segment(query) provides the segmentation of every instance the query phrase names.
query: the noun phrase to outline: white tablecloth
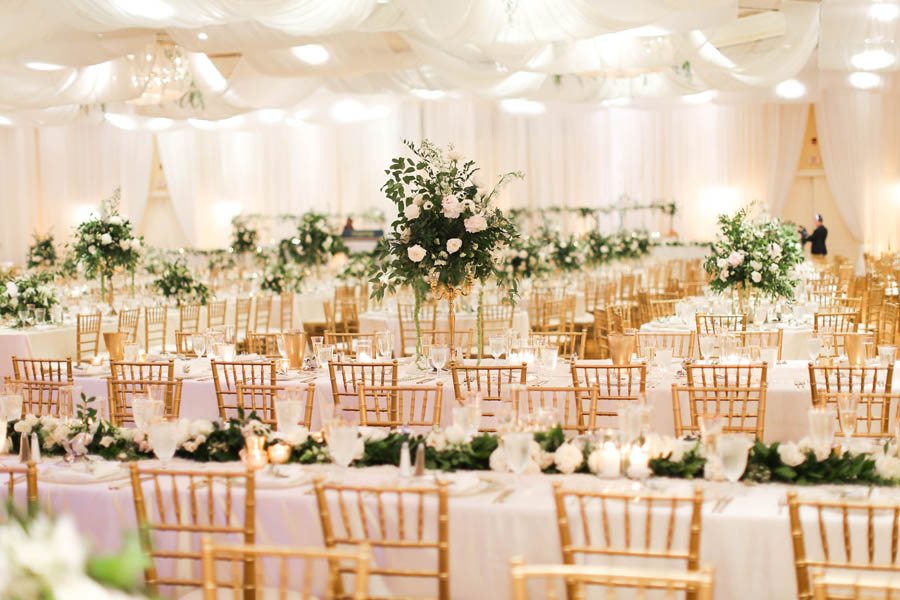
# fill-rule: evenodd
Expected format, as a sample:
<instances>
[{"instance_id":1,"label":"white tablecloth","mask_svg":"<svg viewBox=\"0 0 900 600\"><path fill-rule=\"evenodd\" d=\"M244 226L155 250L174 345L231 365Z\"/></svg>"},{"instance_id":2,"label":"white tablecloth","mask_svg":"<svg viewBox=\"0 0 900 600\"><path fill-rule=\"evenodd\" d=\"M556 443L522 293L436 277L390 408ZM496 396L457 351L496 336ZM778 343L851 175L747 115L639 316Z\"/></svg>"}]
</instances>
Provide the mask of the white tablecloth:
<instances>
[{"instance_id":1,"label":"white tablecloth","mask_svg":"<svg viewBox=\"0 0 900 600\"><path fill-rule=\"evenodd\" d=\"M634 481L603 480L587 475L552 476L536 475L519 478L514 492L499 504L493 501L501 492L494 486L489 492L471 495L451 495L449 504L450 596L457 599L510 598L508 568L511 557L521 555L527 564L562 563L551 484L559 480L569 487L616 490L640 488ZM644 487L683 494L697 484L704 489L700 563L715 568L715 597L720 600L788 600L797 597L788 512L783 503L789 486L777 484L751 485L652 479ZM131 490L123 481L99 483L65 484L42 481L38 484L40 501L56 512L70 513L99 552L114 550L120 545L122 533L136 528ZM323 546L315 496L311 494L309 483L297 487L257 490L257 542L263 545ZM397 468L385 466L342 471L330 466L285 466L285 473L301 472L359 484L391 484L397 481ZM822 486L814 488L793 488L802 493L826 494L836 497L839 492L851 491L864 496L865 488ZM175 459L176 467L223 469L240 467L236 463L203 465ZM900 491L887 488L876 488L872 499L900 501ZM479 472L478 476L499 481L502 490L513 481L510 476ZM728 496L734 498L722 510L713 512L718 499ZM433 503L426 503L426 520L434 521ZM601 517L595 506L587 516L595 522ZM472 476L471 472L445 475L450 479ZM241 490L235 489L234 503L241 503ZM879 531L883 543L890 538L886 531ZM852 527L863 524L851 519ZM52 467L43 464L41 471Z\"/></svg>"}]
</instances>

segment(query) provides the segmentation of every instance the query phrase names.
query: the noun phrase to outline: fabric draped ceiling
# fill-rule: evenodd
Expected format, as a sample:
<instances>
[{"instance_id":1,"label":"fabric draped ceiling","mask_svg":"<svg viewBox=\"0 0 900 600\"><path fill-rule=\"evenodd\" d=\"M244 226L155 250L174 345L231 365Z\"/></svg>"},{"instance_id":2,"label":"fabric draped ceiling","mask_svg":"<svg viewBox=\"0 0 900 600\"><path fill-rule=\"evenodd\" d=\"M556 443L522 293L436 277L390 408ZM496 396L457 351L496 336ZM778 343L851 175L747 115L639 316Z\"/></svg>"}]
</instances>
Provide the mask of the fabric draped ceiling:
<instances>
[{"instance_id":1,"label":"fabric draped ceiling","mask_svg":"<svg viewBox=\"0 0 900 600\"><path fill-rule=\"evenodd\" d=\"M310 209L335 214L359 213L371 208L391 209L380 190L389 158L405 151L400 140L426 137L440 144L452 143L481 166L484 183L493 183L501 172L520 170L526 179L513 182L502 192L501 203L508 207L596 207L617 204L623 194L638 204L655 200L676 201L679 209L673 225L682 240L710 240L716 215L755 200L768 203L770 213L779 215L793 180L808 112L806 104L701 105L652 110L626 108L591 109L573 105L549 105L546 114L536 117L512 116L486 101L401 101L390 103L388 117L354 124L275 126L233 131L203 131L187 127L159 133L120 130L106 123L60 127L0 129L0 152L14 159L0 164L0 192L8 201L0 259L22 261L31 231L51 229L61 242L86 212L121 184L124 213L138 222L142 218L151 169L154 135L177 217L191 247L221 247L228 244L231 218L235 213L300 214ZM35 144L39 144L40 165L35 164Z\"/></svg>"}]
</instances>

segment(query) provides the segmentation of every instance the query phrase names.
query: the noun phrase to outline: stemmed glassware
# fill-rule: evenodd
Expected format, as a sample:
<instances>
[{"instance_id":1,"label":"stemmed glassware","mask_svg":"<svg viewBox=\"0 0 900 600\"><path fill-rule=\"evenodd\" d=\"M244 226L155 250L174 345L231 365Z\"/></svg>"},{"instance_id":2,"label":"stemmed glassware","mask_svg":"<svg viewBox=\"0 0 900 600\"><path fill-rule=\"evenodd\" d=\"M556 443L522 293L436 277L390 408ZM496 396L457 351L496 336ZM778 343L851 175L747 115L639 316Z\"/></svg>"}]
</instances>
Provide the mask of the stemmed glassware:
<instances>
[{"instance_id":1,"label":"stemmed glassware","mask_svg":"<svg viewBox=\"0 0 900 600\"><path fill-rule=\"evenodd\" d=\"M275 398L274 405L276 416L277 428L280 433L288 435L292 434L299 429L299 423L303 416L304 404L300 399L295 399L288 396L279 396Z\"/></svg>"},{"instance_id":2,"label":"stemmed glassware","mask_svg":"<svg viewBox=\"0 0 900 600\"><path fill-rule=\"evenodd\" d=\"M824 407L816 406L809 409L808 414L810 438L811 442L816 449L830 450L833 443L834 431L835 414L833 410L829 410Z\"/></svg>"},{"instance_id":3,"label":"stemmed glassware","mask_svg":"<svg viewBox=\"0 0 900 600\"><path fill-rule=\"evenodd\" d=\"M132 403L132 412L134 421L137 428L142 431L147 432L151 423L157 422L162 419L164 411L164 401L152 398L149 394L138 395L133 396Z\"/></svg>"},{"instance_id":4,"label":"stemmed glassware","mask_svg":"<svg viewBox=\"0 0 900 600\"><path fill-rule=\"evenodd\" d=\"M822 352L823 346L823 340L814 331L807 340L807 350L810 361L815 363Z\"/></svg>"},{"instance_id":5,"label":"stemmed glassware","mask_svg":"<svg viewBox=\"0 0 900 600\"><path fill-rule=\"evenodd\" d=\"M207 337L203 334L198 333L192 335L190 339L191 339L192 351L198 358L202 358L205 354L207 349Z\"/></svg>"},{"instance_id":6,"label":"stemmed glassware","mask_svg":"<svg viewBox=\"0 0 900 600\"><path fill-rule=\"evenodd\" d=\"M455 398L452 412L453 424L458 425L462 428L469 439L477 435L481 421L481 408L482 396L481 392L474 390L464 392L461 398Z\"/></svg>"},{"instance_id":7,"label":"stemmed glassware","mask_svg":"<svg viewBox=\"0 0 900 600\"><path fill-rule=\"evenodd\" d=\"M531 458L531 444L534 435L532 431L517 428L504 434L502 438L503 449L509 469L514 473L518 480L527 468Z\"/></svg>"},{"instance_id":8,"label":"stemmed glassware","mask_svg":"<svg viewBox=\"0 0 900 600\"><path fill-rule=\"evenodd\" d=\"M849 449L850 445L850 440L856 431L858 418L857 411L859 397L854 394L845 393L837 395L838 413L841 429L843 433L845 446Z\"/></svg>"},{"instance_id":9,"label":"stemmed glassware","mask_svg":"<svg viewBox=\"0 0 900 600\"><path fill-rule=\"evenodd\" d=\"M319 368L324 370L328 368L328 363L333 360L334 349L334 345L328 344L329 345L322 344L316 345L316 359Z\"/></svg>"},{"instance_id":10,"label":"stemmed glassware","mask_svg":"<svg viewBox=\"0 0 900 600\"><path fill-rule=\"evenodd\" d=\"M147 431L147 437L155 455L160 461L164 468L174 456L177 449L177 441L178 425L176 421L172 420L168 420L160 418L149 424Z\"/></svg>"},{"instance_id":11,"label":"stemmed glassware","mask_svg":"<svg viewBox=\"0 0 900 600\"><path fill-rule=\"evenodd\" d=\"M431 347L430 356L430 360L434 368L434 372L439 375L449 358L449 347L442 345L435 345Z\"/></svg>"},{"instance_id":12,"label":"stemmed glassware","mask_svg":"<svg viewBox=\"0 0 900 600\"><path fill-rule=\"evenodd\" d=\"M495 360L499 360L500 356L506 352L506 336L491 336L489 339L489 351Z\"/></svg>"},{"instance_id":13,"label":"stemmed glassware","mask_svg":"<svg viewBox=\"0 0 900 600\"><path fill-rule=\"evenodd\" d=\"M538 354L539 378L538 385L542 385L546 383L548 374L553 372L557 365L558 361L558 354L559 348L555 345L543 345L538 347Z\"/></svg>"},{"instance_id":14,"label":"stemmed glassware","mask_svg":"<svg viewBox=\"0 0 900 600\"><path fill-rule=\"evenodd\" d=\"M716 454L721 465L723 474L728 481L734 483L740 479L745 470L748 458L748 453L753 444L747 436L739 434L723 434L718 436L716 443Z\"/></svg>"},{"instance_id":15,"label":"stemmed glassware","mask_svg":"<svg viewBox=\"0 0 900 600\"><path fill-rule=\"evenodd\" d=\"M356 448L358 436L358 424L338 419L331 423L327 435L327 443L329 451L334 462L344 469L348 468L353 460Z\"/></svg>"},{"instance_id":16,"label":"stemmed glassware","mask_svg":"<svg viewBox=\"0 0 900 600\"><path fill-rule=\"evenodd\" d=\"M377 357L381 361L390 361L393 355L393 343L392 336L389 331L381 331L376 333L375 337Z\"/></svg>"}]
</instances>

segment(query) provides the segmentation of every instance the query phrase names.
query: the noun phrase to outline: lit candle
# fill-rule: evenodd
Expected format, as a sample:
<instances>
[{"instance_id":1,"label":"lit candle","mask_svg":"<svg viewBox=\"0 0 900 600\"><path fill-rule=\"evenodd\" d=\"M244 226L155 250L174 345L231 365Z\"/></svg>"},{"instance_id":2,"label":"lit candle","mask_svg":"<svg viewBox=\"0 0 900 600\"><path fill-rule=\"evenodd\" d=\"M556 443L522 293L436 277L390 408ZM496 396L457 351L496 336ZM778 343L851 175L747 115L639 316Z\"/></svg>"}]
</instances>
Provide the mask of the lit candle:
<instances>
[{"instance_id":1,"label":"lit candle","mask_svg":"<svg viewBox=\"0 0 900 600\"><path fill-rule=\"evenodd\" d=\"M103 358L99 355L95 355L91 360L91 364L94 366L101 366L103 362Z\"/></svg>"},{"instance_id":2,"label":"lit candle","mask_svg":"<svg viewBox=\"0 0 900 600\"><path fill-rule=\"evenodd\" d=\"M641 446L635 445L632 448L628 458L628 466L627 473L628 477L635 479L643 479L649 476L651 472L648 465L649 461L647 453Z\"/></svg>"},{"instance_id":3,"label":"lit candle","mask_svg":"<svg viewBox=\"0 0 900 600\"><path fill-rule=\"evenodd\" d=\"M600 467L598 471L599 476L605 478L616 478L620 476L621 472L621 459L619 451L615 444L611 441L605 441L599 450L600 456Z\"/></svg>"},{"instance_id":4,"label":"lit candle","mask_svg":"<svg viewBox=\"0 0 900 600\"><path fill-rule=\"evenodd\" d=\"M279 441L273 444L268 447L268 460L274 464L281 464L285 463L289 460L291 452L291 446L284 442Z\"/></svg>"},{"instance_id":5,"label":"lit candle","mask_svg":"<svg viewBox=\"0 0 900 600\"><path fill-rule=\"evenodd\" d=\"M268 455L265 448L265 438L261 436L250 435L245 438L246 447L240 453L241 461L248 467L254 469L259 469L264 467L268 462Z\"/></svg>"}]
</instances>

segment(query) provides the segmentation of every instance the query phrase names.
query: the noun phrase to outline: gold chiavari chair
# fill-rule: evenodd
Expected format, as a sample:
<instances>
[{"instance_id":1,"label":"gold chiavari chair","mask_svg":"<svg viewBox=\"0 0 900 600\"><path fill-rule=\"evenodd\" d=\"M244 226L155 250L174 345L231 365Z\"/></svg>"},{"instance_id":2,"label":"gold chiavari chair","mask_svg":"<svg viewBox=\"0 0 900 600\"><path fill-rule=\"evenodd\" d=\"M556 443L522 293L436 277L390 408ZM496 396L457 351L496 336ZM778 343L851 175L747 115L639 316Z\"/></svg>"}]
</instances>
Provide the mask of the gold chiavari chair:
<instances>
[{"instance_id":1,"label":"gold chiavari chair","mask_svg":"<svg viewBox=\"0 0 900 600\"><path fill-rule=\"evenodd\" d=\"M359 332L358 312L358 308L355 302L347 300L334 304L326 300L323 305L326 319L326 328L332 331L347 334Z\"/></svg>"},{"instance_id":2,"label":"gold chiavari chair","mask_svg":"<svg viewBox=\"0 0 900 600\"><path fill-rule=\"evenodd\" d=\"M109 378L107 382L110 420L115 425L119 427L134 423L133 404L134 397L146 394L150 386L160 386L164 388L163 394L164 402L164 416L177 419L180 415L180 409L183 380L133 379L123 379Z\"/></svg>"},{"instance_id":3,"label":"gold chiavari chair","mask_svg":"<svg viewBox=\"0 0 900 600\"><path fill-rule=\"evenodd\" d=\"M129 343L136 343L138 338L138 331L141 311L140 308L119 311L118 322L117 332L126 334L126 338Z\"/></svg>"},{"instance_id":4,"label":"gold chiavari chair","mask_svg":"<svg viewBox=\"0 0 900 600\"><path fill-rule=\"evenodd\" d=\"M150 363L148 362L134 362L114 361L110 363L111 379L129 379L133 380L142 379L154 381L175 381L174 358L167 361Z\"/></svg>"},{"instance_id":5,"label":"gold chiavari chair","mask_svg":"<svg viewBox=\"0 0 900 600\"><path fill-rule=\"evenodd\" d=\"M450 330L430 330L422 329L422 341L423 345L445 345L453 349L462 349L464 359L469 359L472 353L474 333L471 329L454 332L454 338L451 343Z\"/></svg>"},{"instance_id":6,"label":"gold chiavari chair","mask_svg":"<svg viewBox=\"0 0 900 600\"><path fill-rule=\"evenodd\" d=\"M199 327L201 304L197 303L181 305L179 311L179 325L178 330L184 332L195 333L199 331Z\"/></svg>"},{"instance_id":7,"label":"gold chiavari chair","mask_svg":"<svg viewBox=\"0 0 900 600\"><path fill-rule=\"evenodd\" d=\"M661 348L670 348L674 359L692 358L694 353L696 334L693 332L643 332L639 331L636 335L636 340L637 346L636 351L639 356L644 356L646 347Z\"/></svg>"},{"instance_id":8,"label":"gold chiavari chair","mask_svg":"<svg viewBox=\"0 0 900 600\"><path fill-rule=\"evenodd\" d=\"M769 365L765 362L749 364L722 364L714 365L690 363L686 365L687 382L688 386L709 387L722 386L726 387L737 386L751 387L761 383L766 383Z\"/></svg>"},{"instance_id":9,"label":"gold chiavari chair","mask_svg":"<svg viewBox=\"0 0 900 600\"><path fill-rule=\"evenodd\" d=\"M164 306L145 307L144 312L144 340L145 352L150 353L151 344L154 348L157 342L161 352L165 352L166 344L166 336L168 308Z\"/></svg>"},{"instance_id":10,"label":"gold chiavari chair","mask_svg":"<svg viewBox=\"0 0 900 600\"><path fill-rule=\"evenodd\" d=\"M189 332L175 331L174 333L176 354L187 357L196 357L197 354L193 347L192 336L197 334Z\"/></svg>"},{"instance_id":11,"label":"gold chiavari chair","mask_svg":"<svg viewBox=\"0 0 900 600\"><path fill-rule=\"evenodd\" d=\"M490 336L506 334L513 326L514 316L514 306L507 304L496 304L492 305L484 305L482 315L482 344L478 351L479 355L485 357L484 346Z\"/></svg>"},{"instance_id":12,"label":"gold chiavari chair","mask_svg":"<svg viewBox=\"0 0 900 600\"><path fill-rule=\"evenodd\" d=\"M602 394L606 392L615 396L627 396L636 395L645 391L647 375L647 364L637 364L620 366L606 365L599 365L581 362L572 362L571 367L572 384L577 387L598 387Z\"/></svg>"},{"instance_id":13,"label":"gold chiavari chair","mask_svg":"<svg viewBox=\"0 0 900 600\"><path fill-rule=\"evenodd\" d=\"M26 492L24 498L29 514L36 514L38 507L38 482L36 464L29 460L25 465L17 464L0 464L0 483L5 475L7 479L6 485L7 491L6 503L10 504L17 501L16 494L16 488L19 483L25 483Z\"/></svg>"},{"instance_id":14,"label":"gold chiavari chair","mask_svg":"<svg viewBox=\"0 0 900 600\"><path fill-rule=\"evenodd\" d=\"M414 314L415 305L405 304L398 304L398 314L399 328L403 351L403 356L410 356L415 354L416 349L417 337ZM423 303L420 308L419 316L420 326L422 330L436 330L437 308L435 303Z\"/></svg>"},{"instance_id":15,"label":"gold chiavari chair","mask_svg":"<svg viewBox=\"0 0 900 600\"><path fill-rule=\"evenodd\" d=\"M273 299L272 295L268 294L256 296L254 323L253 328L253 332L258 333L268 333L270 325L271 310Z\"/></svg>"},{"instance_id":16,"label":"gold chiavari chair","mask_svg":"<svg viewBox=\"0 0 900 600\"><path fill-rule=\"evenodd\" d=\"M711 568L690 572L604 566L568 565L524 565L520 557L514 557L511 562L512 600L540 599L545 600L557 600L564 597L574 600L585 600L598 594L604 597L619 598L617 590L624 590L627 597L643 598L654 592L661 594L666 598L675 598L683 594L696 600L713 600L713 574ZM565 585L569 593L559 593Z\"/></svg>"},{"instance_id":17,"label":"gold chiavari chair","mask_svg":"<svg viewBox=\"0 0 900 600\"><path fill-rule=\"evenodd\" d=\"M845 500L841 499L801 498L796 491L788 491L787 502L799 600L812 599L811 580L812 570L822 569L827 573L835 572L843 575L875 573L895 573L900 566L898 562L898 539L900 535L900 506L895 503Z\"/></svg>"},{"instance_id":18,"label":"gold chiavari chair","mask_svg":"<svg viewBox=\"0 0 900 600\"><path fill-rule=\"evenodd\" d=\"M280 331L287 332L294 329L293 321L294 311L294 294L291 292L284 292L280 294Z\"/></svg>"},{"instance_id":19,"label":"gold chiavari chair","mask_svg":"<svg viewBox=\"0 0 900 600\"><path fill-rule=\"evenodd\" d=\"M79 365L93 357L97 356L99 349L99 343L102 320L102 314L98 312L94 314L81 314L77 315L76 337L77 361Z\"/></svg>"},{"instance_id":20,"label":"gold chiavari chair","mask_svg":"<svg viewBox=\"0 0 900 600\"><path fill-rule=\"evenodd\" d=\"M883 366L877 365L859 367L846 365L834 366L817 365L808 362L811 399L813 406L819 406L822 394L837 393L891 393L894 365Z\"/></svg>"},{"instance_id":21,"label":"gold chiavari chair","mask_svg":"<svg viewBox=\"0 0 900 600\"><path fill-rule=\"evenodd\" d=\"M621 276L619 280L618 291L618 300L622 302L629 302L634 300L637 286L639 285L639 276L632 273L626 273Z\"/></svg>"},{"instance_id":22,"label":"gold chiavari chair","mask_svg":"<svg viewBox=\"0 0 900 600\"><path fill-rule=\"evenodd\" d=\"M650 319L653 320L675 315L675 306L681 300L675 299L651 299L649 302Z\"/></svg>"},{"instance_id":23,"label":"gold chiavari chair","mask_svg":"<svg viewBox=\"0 0 900 600\"><path fill-rule=\"evenodd\" d=\"M376 351L375 344L375 333L339 333L332 331L326 331L324 335L324 341L326 345L333 345L335 353L341 352L348 358L356 358L358 345L359 341L368 341L374 357Z\"/></svg>"},{"instance_id":24,"label":"gold chiavari chair","mask_svg":"<svg viewBox=\"0 0 900 600\"><path fill-rule=\"evenodd\" d=\"M470 391L479 391L482 395L482 422L478 431L491 432L497 429L491 424L485 425L485 419L493 420L496 416L498 407L505 401L504 390L509 384L525 384L527 377L527 365L523 363L517 366L493 366L461 365L451 363L451 372L455 398L462 398L464 393Z\"/></svg>"},{"instance_id":25,"label":"gold chiavari chair","mask_svg":"<svg viewBox=\"0 0 900 600\"><path fill-rule=\"evenodd\" d=\"M204 539L202 549L203 579L204 600L237 600L269 598L283 600L316 600L321 597L321 591L317 589L324 573L328 573L327 582L328 599L338 576L337 569L340 564L347 563L354 582L353 591L347 595L354 600L365 600L368 596L368 574L371 552L367 545L361 544L357 549L288 548L265 546L225 545L215 545L208 539ZM255 564L256 570L250 579L243 567L248 561ZM218 567L223 561L228 567L228 575L220 575Z\"/></svg>"},{"instance_id":26,"label":"gold chiavari chair","mask_svg":"<svg viewBox=\"0 0 900 600\"><path fill-rule=\"evenodd\" d=\"M448 492L446 481L438 480L436 486L407 486L399 487L353 486L327 482L318 477L314 483L321 525L326 548L336 548L366 544L372 546L375 562L369 573L386 581L399 579L410 582L403 588L423 580L434 580L437 593L433 595L415 594L419 598L428 597L444 600L450 600L449 531ZM338 598L348 597L343 588L342 574L350 572L343 564L338 570L338 577L332 578L334 595ZM423 567L434 556L434 568ZM437 508L429 508L426 516L426 503ZM391 564L382 564L385 558L389 558Z\"/></svg>"},{"instance_id":27,"label":"gold chiavari chair","mask_svg":"<svg viewBox=\"0 0 900 600\"><path fill-rule=\"evenodd\" d=\"M746 331L747 319L747 315L743 313L739 314L719 314L697 313L695 316L697 335L714 334L726 332Z\"/></svg>"},{"instance_id":28,"label":"gold chiavari chair","mask_svg":"<svg viewBox=\"0 0 900 600\"><path fill-rule=\"evenodd\" d=\"M897 419L900 406L900 394L892 393L856 393L858 399L856 427L851 437L876 438L888 438L893 436L892 423ZM835 430L841 435L845 435L838 416L838 397L841 393L834 393L818 392L818 405L834 410L837 424ZM891 416L893 406L894 417Z\"/></svg>"},{"instance_id":29,"label":"gold chiavari chair","mask_svg":"<svg viewBox=\"0 0 900 600\"><path fill-rule=\"evenodd\" d=\"M288 390L285 386L237 383L236 388L236 398L234 404L228 404L229 396L225 398L226 402L224 409L231 417L237 416L239 410L243 411L245 415L255 412L259 420L274 427L278 424L275 408L275 403L279 397L288 394ZM299 423L310 430L315 392L315 387L311 385L304 388L291 388L290 393L300 397L304 402L304 412L303 421Z\"/></svg>"},{"instance_id":30,"label":"gold chiavari chair","mask_svg":"<svg viewBox=\"0 0 900 600\"><path fill-rule=\"evenodd\" d=\"M731 385L712 385L708 387L672 385L672 405L676 438L686 434L700 434L699 417L703 415L720 415L724 417L725 423L723 431L733 433L744 433L753 435L760 440L764 439L767 383L758 382L751 386ZM686 422L682 411L682 404L688 405L688 417Z\"/></svg>"},{"instance_id":31,"label":"gold chiavari chair","mask_svg":"<svg viewBox=\"0 0 900 600\"><path fill-rule=\"evenodd\" d=\"M860 316L859 312L840 311L842 312L817 312L814 316L814 331L825 331L837 333L857 332L860 320Z\"/></svg>"},{"instance_id":32,"label":"gold chiavari chair","mask_svg":"<svg viewBox=\"0 0 900 600\"><path fill-rule=\"evenodd\" d=\"M598 358L603 359L609 358L608 335L610 331L608 313L605 307L594 309L594 323L593 332L595 345L598 354Z\"/></svg>"},{"instance_id":33,"label":"gold chiavari chair","mask_svg":"<svg viewBox=\"0 0 900 600\"><path fill-rule=\"evenodd\" d=\"M72 362L71 358L61 359L44 359L22 358L12 355L13 378L17 380L38 380L71 382L73 378Z\"/></svg>"},{"instance_id":34,"label":"gold chiavari chair","mask_svg":"<svg viewBox=\"0 0 900 600\"><path fill-rule=\"evenodd\" d=\"M441 427L441 419L443 383L437 382L434 386L422 387L409 386L359 385L359 407L360 425L386 427L392 428L403 427L426 433L432 429Z\"/></svg>"},{"instance_id":35,"label":"gold chiavari chair","mask_svg":"<svg viewBox=\"0 0 900 600\"><path fill-rule=\"evenodd\" d=\"M273 333L261 333L249 332L247 338L247 344L248 352L252 354L257 354L271 358L282 358L278 348L278 341L281 334Z\"/></svg>"},{"instance_id":36,"label":"gold chiavari chair","mask_svg":"<svg viewBox=\"0 0 900 600\"><path fill-rule=\"evenodd\" d=\"M340 406L342 412L359 413L359 386L363 385L374 386L397 386L398 362L395 360L388 363L363 363L330 361L328 365L333 397L336 404Z\"/></svg>"},{"instance_id":37,"label":"gold chiavari chair","mask_svg":"<svg viewBox=\"0 0 900 600\"><path fill-rule=\"evenodd\" d=\"M533 329L544 331L551 331L563 333L573 331L575 324L575 305L576 300L574 296L565 296L559 299L545 300L539 312L540 316Z\"/></svg>"},{"instance_id":38,"label":"gold chiavari chair","mask_svg":"<svg viewBox=\"0 0 900 600\"><path fill-rule=\"evenodd\" d=\"M606 306L608 325L609 332L623 333L626 329L633 329L635 326L633 318L634 306L630 304L621 303L617 303Z\"/></svg>"},{"instance_id":39,"label":"gold chiavari chair","mask_svg":"<svg viewBox=\"0 0 900 600\"><path fill-rule=\"evenodd\" d=\"M607 561L615 557L634 560L640 559L647 567L677 569L683 572L696 572L699 568L703 491L696 487L691 495L659 494L645 491L627 492L590 491L564 488L561 482L553 482L553 488L563 564L574 565L580 560L587 561L591 557L602 557ZM609 523L622 523L622 527L610 528Z\"/></svg>"},{"instance_id":40,"label":"gold chiavari chair","mask_svg":"<svg viewBox=\"0 0 900 600\"><path fill-rule=\"evenodd\" d=\"M207 305L207 329L218 326L224 326L226 322L227 303L227 299L225 300L211 300Z\"/></svg>"},{"instance_id":41,"label":"gold chiavari chair","mask_svg":"<svg viewBox=\"0 0 900 600\"><path fill-rule=\"evenodd\" d=\"M233 416L228 414L226 407L236 406L237 398L237 384L252 385L277 385L277 376L274 361L262 362L223 362L210 360L214 386L216 393L220 419L226 421Z\"/></svg>"},{"instance_id":42,"label":"gold chiavari chair","mask_svg":"<svg viewBox=\"0 0 900 600\"><path fill-rule=\"evenodd\" d=\"M19 380L7 379L6 385L18 386L22 393L23 399L23 415L45 416L44 415L63 418L74 416L74 408L76 403L80 402L80 398L74 398L74 390L72 382L64 381L30 380Z\"/></svg>"},{"instance_id":43,"label":"gold chiavari chair","mask_svg":"<svg viewBox=\"0 0 900 600\"><path fill-rule=\"evenodd\" d=\"M894 303L885 303L882 307L876 333L876 343L879 345L897 345L900 340L900 304Z\"/></svg>"},{"instance_id":44,"label":"gold chiavari chair","mask_svg":"<svg viewBox=\"0 0 900 600\"><path fill-rule=\"evenodd\" d=\"M900 580L890 574L864 571L851 574L830 573L820 570L813 574L813 586L812 599L818 600L895 600L900 597Z\"/></svg>"},{"instance_id":45,"label":"gold chiavari chair","mask_svg":"<svg viewBox=\"0 0 900 600\"><path fill-rule=\"evenodd\" d=\"M186 470L145 468L134 462L130 465L131 487L142 549L151 560L144 573L147 590L154 598L160 595L160 588L165 589L165 595L178 596L168 591L191 589L199 591L203 586L201 545L204 538L224 539L225 543L239 543L246 546L254 546L256 533L256 518L255 475L253 470L240 471ZM243 563L245 580L252 581L256 571L255 559L250 555Z\"/></svg>"},{"instance_id":46,"label":"gold chiavari chair","mask_svg":"<svg viewBox=\"0 0 900 600\"><path fill-rule=\"evenodd\" d=\"M245 298L237 298L235 306L235 344L241 344L245 343L250 326L251 318L251 311L253 300L250 296Z\"/></svg>"},{"instance_id":47,"label":"gold chiavari chair","mask_svg":"<svg viewBox=\"0 0 900 600\"><path fill-rule=\"evenodd\" d=\"M557 346L559 350L559 356L563 358L570 359L573 357L584 357L586 335L586 331L574 332L562 332L536 331L531 333L530 337L533 339L538 339L542 344L552 346Z\"/></svg>"},{"instance_id":48,"label":"gold chiavari chair","mask_svg":"<svg viewBox=\"0 0 900 600\"><path fill-rule=\"evenodd\" d=\"M530 386L526 388L529 412L539 408L547 409L558 415L561 426L566 433L572 432L578 434L594 430L597 401L597 389L588 387L552 387Z\"/></svg>"},{"instance_id":49,"label":"gold chiavari chair","mask_svg":"<svg viewBox=\"0 0 900 600\"><path fill-rule=\"evenodd\" d=\"M755 346L762 348L778 348L777 356L778 360L782 360L783 338L783 329L780 328L776 330L764 330L733 332L740 339L742 347L747 348Z\"/></svg>"}]
</instances>

